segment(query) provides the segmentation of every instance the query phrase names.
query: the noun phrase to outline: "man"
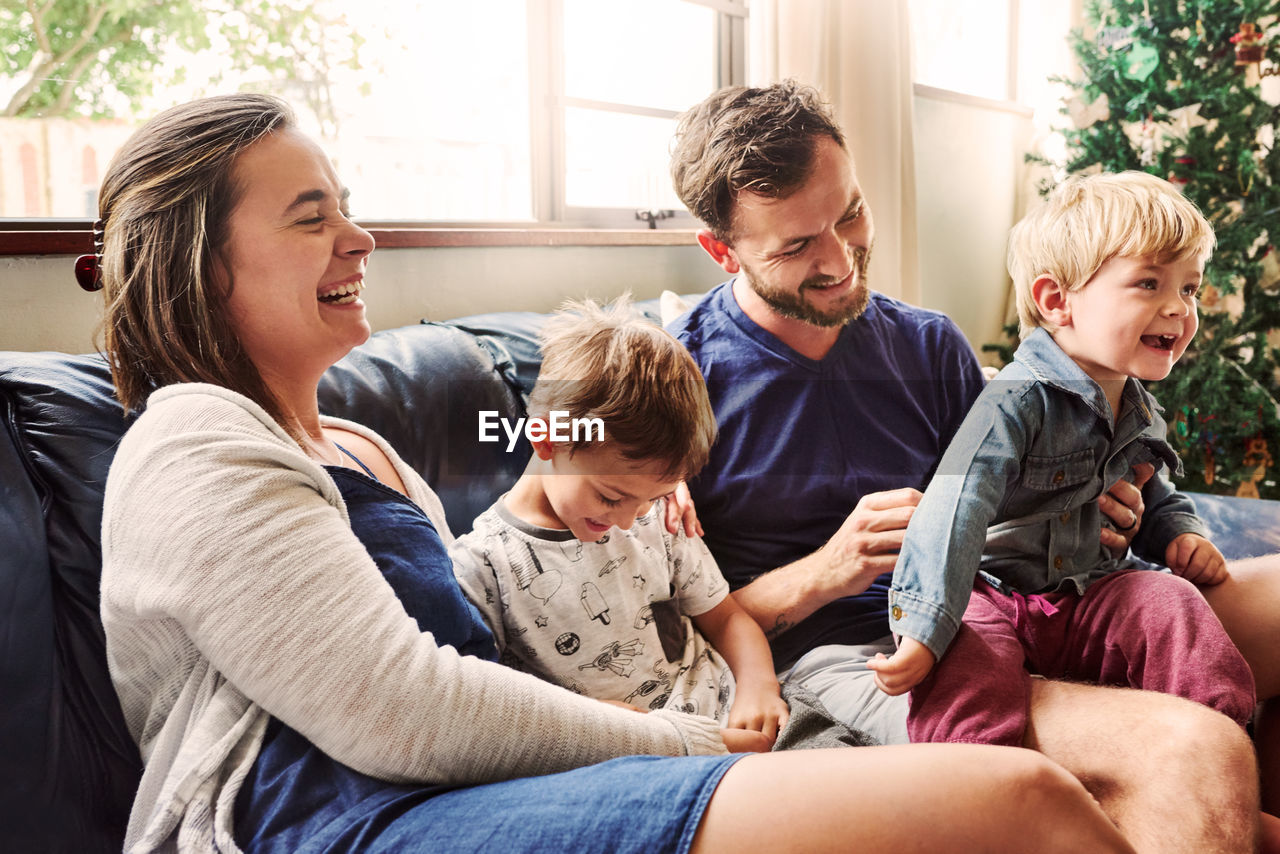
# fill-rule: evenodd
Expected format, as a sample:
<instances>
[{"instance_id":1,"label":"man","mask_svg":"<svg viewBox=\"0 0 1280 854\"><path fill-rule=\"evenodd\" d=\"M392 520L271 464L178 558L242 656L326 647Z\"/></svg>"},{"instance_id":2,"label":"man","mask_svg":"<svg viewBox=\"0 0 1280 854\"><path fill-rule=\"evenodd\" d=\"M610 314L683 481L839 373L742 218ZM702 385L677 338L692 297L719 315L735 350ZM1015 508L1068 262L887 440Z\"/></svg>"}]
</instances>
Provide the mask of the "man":
<instances>
[{"instance_id":1,"label":"man","mask_svg":"<svg viewBox=\"0 0 1280 854\"><path fill-rule=\"evenodd\" d=\"M721 431L710 462L691 487L709 544L738 599L770 636L779 669L816 692L837 716L887 742L905 741L905 699L878 693L865 662L891 650L885 592L905 527L939 456L983 383L973 352L955 325L939 313L911 307L868 290L867 269L875 232L842 132L816 91L785 83L761 89L732 88L716 93L683 116L673 154L672 173L678 195L705 225L698 242L732 278L672 325L704 371ZM1139 851L1249 851L1257 826L1256 770L1250 742L1225 716L1176 698L1142 692L1035 680L1027 741L1081 778ZM1253 669L1262 698L1280 693L1274 638L1280 611L1280 585L1256 566L1240 568L1229 594L1210 599ZM1098 501L1122 532L1103 531L1104 545L1126 546L1142 514L1141 493L1123 482Z\"/></svg>"}]
</instances>

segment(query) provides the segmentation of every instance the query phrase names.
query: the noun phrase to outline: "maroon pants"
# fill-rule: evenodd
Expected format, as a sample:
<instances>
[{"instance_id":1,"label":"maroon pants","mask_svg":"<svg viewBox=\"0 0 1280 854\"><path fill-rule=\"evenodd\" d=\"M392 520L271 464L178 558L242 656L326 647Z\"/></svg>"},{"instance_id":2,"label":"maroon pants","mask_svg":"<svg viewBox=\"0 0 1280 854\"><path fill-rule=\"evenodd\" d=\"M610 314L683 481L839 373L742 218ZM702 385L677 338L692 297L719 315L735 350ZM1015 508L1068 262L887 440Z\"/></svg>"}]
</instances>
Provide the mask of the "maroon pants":
<instances>
[{"instance_id":1,"label":"maroon pants","mask_svg":"<svg viewBox=\"0 0 1280 854\"><path fill-rule=\"evenodd\" d=\"M1066 681L1139 688L1181 696L1217 709L1244 726L1256 705L1252 673L1200 592L1186 580L1164 572L1131 570L1108 575L1089 586L1084 594L1005 595L979 578L955 640L927 678L911 691L907 729L911 742L960 742L1022 746L1028 716L1031 673Z\"/></svg>"}]
</instances>

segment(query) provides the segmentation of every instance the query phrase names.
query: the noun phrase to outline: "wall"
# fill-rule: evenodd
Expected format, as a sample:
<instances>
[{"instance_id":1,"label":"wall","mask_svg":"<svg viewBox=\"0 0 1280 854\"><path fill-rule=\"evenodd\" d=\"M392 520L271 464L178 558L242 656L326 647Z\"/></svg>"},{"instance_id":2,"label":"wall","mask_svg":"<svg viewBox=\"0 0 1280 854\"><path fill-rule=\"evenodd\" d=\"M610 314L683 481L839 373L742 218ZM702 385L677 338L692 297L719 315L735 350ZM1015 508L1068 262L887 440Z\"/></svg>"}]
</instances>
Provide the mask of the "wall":
<instances>
[{"instance_id":1,"label":"wall","mask_svg":"<svg viewBox=\"0 0 1280 854\"><path fill-rule=\"evenodd\" d=\"M423 318L442 320L482 312L508 310L548 311L566 297L610 298L629 288L637 299L656 297L666 288L685 293L704 291L727 277L696 245L684 246L584 247L470 247L379 250L370 260L365 297L371 322L376 330L414 323ZM93 351L95 329L100 317L101 296L86 293L77 286L72 270L73 256L0 257L0 294L5 308L0 313L0 350L57 350L76 353Z\"/></svg>"},{"instance_id":2,"label":"wall","mask_svg":"<svg viewBox=\"0 0 1280 854\"><path fill-rule=\"evenodd\" d=\"M1029 150L1032 131L1030 112L972 98L925 93L915 96L916 171L919 251L923 305L949 313L976 347L999 338L1008 291L1005 257L1008 231L1018 216L1024 174L1023 155Z\"/></svg>"}]
</instances>

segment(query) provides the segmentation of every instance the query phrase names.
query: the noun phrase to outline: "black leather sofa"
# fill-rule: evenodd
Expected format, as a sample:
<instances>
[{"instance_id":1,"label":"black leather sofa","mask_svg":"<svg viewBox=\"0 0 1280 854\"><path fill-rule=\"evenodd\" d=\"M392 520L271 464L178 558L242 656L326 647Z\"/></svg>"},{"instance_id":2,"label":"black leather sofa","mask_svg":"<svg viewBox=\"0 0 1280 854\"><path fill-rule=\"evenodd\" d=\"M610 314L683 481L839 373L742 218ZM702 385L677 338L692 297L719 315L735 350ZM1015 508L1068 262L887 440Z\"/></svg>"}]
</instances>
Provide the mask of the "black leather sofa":
<instances>
[{"instance_id":1,"label":"black leather sofa","mask_svg":"<svg viewBox=\"0 0 1280 854\"><path fill-rule=\"evenodd\" d=\"M103 486L115 447L127 424L113 396L108 370L100 357L45 353L0 352L0 699L0 851L119 852L128 809L140 771L139 756L125 728L106 670L102 629L98 618L99 540ZM366 424L387 438L442 496L454 532L468 531L472 519L513 482L527 459L529 447L478 442L478 410L495 410L504 417L520 417L540 361L535 334L548 315L506 312L379 332L330 371L321 387L321 410ZM1280 502L1208 497L1199 503L1223 550L1233 557L1280 551ZM640 307L656 313L654 302Z\"/></svg>"}]
</instances>

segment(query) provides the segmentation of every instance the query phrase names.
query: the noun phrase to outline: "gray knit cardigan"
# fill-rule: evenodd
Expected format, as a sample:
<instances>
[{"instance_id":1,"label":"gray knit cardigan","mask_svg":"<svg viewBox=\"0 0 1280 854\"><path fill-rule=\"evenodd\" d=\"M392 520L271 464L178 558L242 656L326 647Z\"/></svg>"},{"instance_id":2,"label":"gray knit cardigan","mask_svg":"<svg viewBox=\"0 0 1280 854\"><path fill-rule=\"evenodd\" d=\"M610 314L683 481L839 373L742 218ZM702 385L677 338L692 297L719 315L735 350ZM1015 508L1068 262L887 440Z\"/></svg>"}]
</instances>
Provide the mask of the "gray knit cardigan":
<instances>
[{"instance_id":1,"label":"gray knit cardigan","mask_svg":"<svg viewBox=\"0 0 1280 854\"><path fill-rule=\"evenodd\" d=\"M332 757L365 774L395 782L469 784L556 772L627 754L683 755L726 751L714 720L673 713L638 714L579 696L510 669L438 646L406 613L353 532L335 482L256 403L220 387L191 383L160 389L122 440L107 482L103 526L102 612L110 670L130 730L140 748L145 769L129 822L125 847L131 851L236 851L231 823L235 797L259 750L270 714L291 726ZM424 509L448 544L451 539L439 499L380 437L348 421L325 421L368 437L390 457L412 500Z\"/></svg>"}]
</instances>

